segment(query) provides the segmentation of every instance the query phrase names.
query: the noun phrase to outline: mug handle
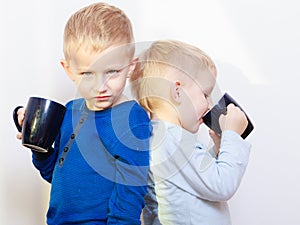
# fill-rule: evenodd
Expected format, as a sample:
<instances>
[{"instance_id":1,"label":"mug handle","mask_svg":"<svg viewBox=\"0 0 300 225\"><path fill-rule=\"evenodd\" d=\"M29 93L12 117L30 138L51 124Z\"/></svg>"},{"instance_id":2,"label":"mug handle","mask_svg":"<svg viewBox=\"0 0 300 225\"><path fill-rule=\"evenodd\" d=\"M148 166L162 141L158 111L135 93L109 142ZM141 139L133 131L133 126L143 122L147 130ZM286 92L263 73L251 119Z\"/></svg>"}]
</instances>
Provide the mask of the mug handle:
<instances>
[{"instance_id":1,"label":"mug handle","mask_svg":"<svg viewBox=\"0 0 300 225\"><path fill-rule=\"evenodd\" d=\"M19 124L18 119L18 114L17 113L20 108L23 108L23 106L18 106L14 109L13 114L13 119L16 127L19 132L23 131L22 130L22 128Z\"/></svg>"}]
</instances>

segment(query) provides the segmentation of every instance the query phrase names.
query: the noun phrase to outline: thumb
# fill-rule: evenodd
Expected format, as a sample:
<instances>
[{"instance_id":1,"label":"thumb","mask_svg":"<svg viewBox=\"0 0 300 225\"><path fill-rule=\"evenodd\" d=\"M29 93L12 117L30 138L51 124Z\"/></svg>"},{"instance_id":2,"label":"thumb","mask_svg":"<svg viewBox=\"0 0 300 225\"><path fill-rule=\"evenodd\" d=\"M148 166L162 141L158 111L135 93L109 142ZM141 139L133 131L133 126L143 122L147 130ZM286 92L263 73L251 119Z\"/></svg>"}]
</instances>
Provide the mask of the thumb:
<instances>
[{"instance_id":1,"label":"thumb","mask_svg":"<svg viewBox=\"0 0 300 225\"><path fill-rule=\"evenodd\" d=\"M19 139L22 139L22 133L20 132L18 132L16 136L18 140Z\"/></svg>"}]
</instances>

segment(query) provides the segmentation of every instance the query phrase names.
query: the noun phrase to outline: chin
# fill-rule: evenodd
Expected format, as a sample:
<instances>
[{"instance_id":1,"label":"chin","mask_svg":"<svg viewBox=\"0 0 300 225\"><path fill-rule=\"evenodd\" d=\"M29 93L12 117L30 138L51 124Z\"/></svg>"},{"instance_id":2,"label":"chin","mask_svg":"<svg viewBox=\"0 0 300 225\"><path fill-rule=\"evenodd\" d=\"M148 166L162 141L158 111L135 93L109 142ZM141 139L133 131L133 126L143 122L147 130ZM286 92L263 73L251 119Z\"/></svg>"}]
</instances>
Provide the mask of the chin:
<instances>
[{"instance_id":1,"label":"chin","mask_svg":"<svg viewBox=\"0 0 300 225\"><path fill-rule=\"evenodd\" d=\"M99 102L94 105L96 109L97 108L99 110L104 110L112 107L112 104L109 102L103 102L99 103Z\"/></svg>"},{"instance_id":2,"label":"chin","mask_svg":"<svg viewBox=\"0 0 300 225\"><path fill-rule=\"evenodd\" d=\"M199 128L200 124L195 124L194 126L186 128L185 129L194 134L198 132L199 130Z\"/></svg>"},{"instance_id":3,"label":"chin","mask_svg":"<svg viewBox=\"0 0 300 225\"><path fill-rule=\"evenodd\" d=\"M191 130L190 132L194 134L198 132L199 128L197 129Z\"/></svg>"}]
</instances>

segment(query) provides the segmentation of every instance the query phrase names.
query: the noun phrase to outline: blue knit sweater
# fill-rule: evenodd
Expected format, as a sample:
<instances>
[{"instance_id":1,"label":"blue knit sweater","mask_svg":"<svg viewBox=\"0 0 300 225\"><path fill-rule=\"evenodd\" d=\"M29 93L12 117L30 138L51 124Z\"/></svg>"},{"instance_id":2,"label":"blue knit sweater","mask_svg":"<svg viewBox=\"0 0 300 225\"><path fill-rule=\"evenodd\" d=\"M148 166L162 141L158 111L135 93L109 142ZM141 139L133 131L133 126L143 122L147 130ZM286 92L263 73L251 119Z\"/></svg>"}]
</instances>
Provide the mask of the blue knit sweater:
<instances>
[{"instance_id":1,"label":"blue knit sweater","mask_svg":"<svg viewBox=\"0 0 300 225\"><path fill-rule=\"evenodd\" d=\"M151 126L146 112L134 101L125 102L107 110L99 111L89 111L86 107L83 99L78 99L70 102L66 105L67 109L61 129L54 145L54 152L46 157L40 157L42 153L33 153L33 163L44 179L51 183L50 205L47 215L47 221L48 225L71 224L115 224L129 225L140 224L140 214L144 204L144 196L146 192L149 161L149 139L151 132Z\"/></svg>"}]
</instances>

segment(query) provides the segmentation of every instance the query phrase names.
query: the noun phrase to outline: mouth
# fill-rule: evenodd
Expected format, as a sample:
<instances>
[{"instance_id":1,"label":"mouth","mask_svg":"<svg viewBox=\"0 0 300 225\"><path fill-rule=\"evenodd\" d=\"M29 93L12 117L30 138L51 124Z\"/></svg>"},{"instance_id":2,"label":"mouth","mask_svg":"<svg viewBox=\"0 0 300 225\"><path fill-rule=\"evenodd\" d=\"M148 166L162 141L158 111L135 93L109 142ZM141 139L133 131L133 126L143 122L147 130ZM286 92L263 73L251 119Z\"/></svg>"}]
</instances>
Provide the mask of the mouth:
<instances>
[{"instance_id":1,"label":"mouth","mask_svg":"<svg viewBox=\"0 0 300 225\"><path fill-rule=\"evenodd\" d=\"M101 102L102 101L106 101L111 97L109 96L105 95L107 96L99 96L95 97L96 100Z\"/></svg>"}]
</instances>

